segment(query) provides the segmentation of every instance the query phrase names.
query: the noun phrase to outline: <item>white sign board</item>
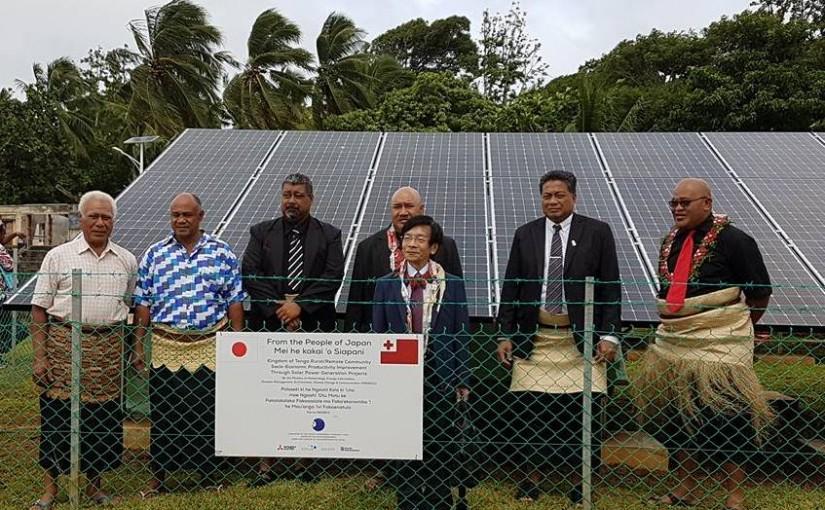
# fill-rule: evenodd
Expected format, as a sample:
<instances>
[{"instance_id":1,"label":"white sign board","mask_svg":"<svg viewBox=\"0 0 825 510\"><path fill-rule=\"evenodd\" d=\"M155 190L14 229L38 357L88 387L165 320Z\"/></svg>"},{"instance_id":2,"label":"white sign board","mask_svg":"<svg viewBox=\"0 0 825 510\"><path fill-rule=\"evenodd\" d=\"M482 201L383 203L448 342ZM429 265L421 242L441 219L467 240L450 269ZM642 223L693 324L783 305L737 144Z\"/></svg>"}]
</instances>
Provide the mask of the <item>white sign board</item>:
<instances>
[{"instance_id":1,"label":"white sign board","mask_svg":"<svg viewBox=\"0 0 825 510\"><path fill-rule=\"evenodd\" d=\"M220 332L217 337L216 384L216 456L343 458L422 459L423 381L423 340L421 335L300 333L246 333Z\"/></svg>"}]
</instances>

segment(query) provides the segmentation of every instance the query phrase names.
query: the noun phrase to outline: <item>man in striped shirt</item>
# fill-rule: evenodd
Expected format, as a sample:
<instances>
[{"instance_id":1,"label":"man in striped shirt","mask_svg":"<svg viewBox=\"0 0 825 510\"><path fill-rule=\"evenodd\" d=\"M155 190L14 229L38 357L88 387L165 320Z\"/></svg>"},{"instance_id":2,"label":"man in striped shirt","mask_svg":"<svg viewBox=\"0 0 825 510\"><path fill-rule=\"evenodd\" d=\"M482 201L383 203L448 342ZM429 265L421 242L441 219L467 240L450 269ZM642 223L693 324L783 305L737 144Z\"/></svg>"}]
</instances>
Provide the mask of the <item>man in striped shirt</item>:
<instances>
[{"instance_id":1,"label":"man in striped shirt","mask_svg":"<svg viewBox=\"0 0 825 510\"><path fill-rule=\"evenodd\" d=\"M216 478L221 463L214 454L215 383L215 334L222 329L242 330L244 326L243 305L245 294L242 287L238 261L227 243L202 231L199 226L205 215L200 199L192 193L181 193L171 202L170 211L173 234L148 248L139 266L137 288L135 292L137 329L135 355L137 368L143 366L143 349L147 330L151 324L152 362L149 379L152 426L151 435L152 479L143 496L150 497L166 489L164 484L166 472L181 469L197 469L202 475L202 484L210 486L220 485Z\"/></svg>"}]
</instances>

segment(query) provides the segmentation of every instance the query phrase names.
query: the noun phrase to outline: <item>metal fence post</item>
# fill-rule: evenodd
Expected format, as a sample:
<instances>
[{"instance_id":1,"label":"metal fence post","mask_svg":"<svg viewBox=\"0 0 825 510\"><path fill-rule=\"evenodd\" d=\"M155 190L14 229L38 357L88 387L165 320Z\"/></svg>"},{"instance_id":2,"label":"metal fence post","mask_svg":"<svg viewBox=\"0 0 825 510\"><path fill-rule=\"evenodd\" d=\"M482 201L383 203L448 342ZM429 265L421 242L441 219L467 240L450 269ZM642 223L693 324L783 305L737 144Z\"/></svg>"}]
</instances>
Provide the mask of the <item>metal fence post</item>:
<instances>
[{"instance_id":1,"label":"metal fence post","mask_svg":"<svg viewBox=\"0 0 825 510\"><path fill-rule=\"evenodd\" d=\"M11 345L9 352L15 348L16 346L18 335L18 327L17 322L18 318L18 314L16 310L11 312ZM19 281L18 274L19 270L18 259L19 255L16 243L13 249L13 288L16 289L19 287Z\"/></svg>"},{"instance_id":2,"label":"metal fence post","mask_svg":"<svg viewBox=\"0 0 825 510\"><path fill-rule=\"evenodd\" d=\"M587 276L585 283L584 326L583 351L584 363L582 430L582 502L584 510L591 510L592 506L592 372L593 352L594 280L593 276Z\"/></svg>"},{"instance_id":3,"label":"metal fence post","mask_svg":"<svg viewBox=\"0 0 825 510\"><path fill-rule=\"evenodd\" d=\"M81 348L82 332L81 328L82 322L82 269L72 269L72 311L71 315L72 323L71 409L70 434L70 467L69 496L71 508L78 509L80 505L80 490L79 486L80 468L80 405L81 383L81 365L82 357Z\"/></svg>"}]
</instances>

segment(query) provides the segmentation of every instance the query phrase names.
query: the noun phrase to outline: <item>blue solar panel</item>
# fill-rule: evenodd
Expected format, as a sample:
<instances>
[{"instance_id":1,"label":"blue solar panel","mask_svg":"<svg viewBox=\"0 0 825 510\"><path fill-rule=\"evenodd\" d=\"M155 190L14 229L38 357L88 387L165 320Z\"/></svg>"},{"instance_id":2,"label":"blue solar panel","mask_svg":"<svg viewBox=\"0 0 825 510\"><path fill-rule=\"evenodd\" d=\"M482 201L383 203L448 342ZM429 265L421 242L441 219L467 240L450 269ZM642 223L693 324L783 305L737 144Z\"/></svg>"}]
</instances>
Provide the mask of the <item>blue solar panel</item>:
<instances>
[{"instance_id":1,"label":"blue solar panel","mask_svg":"<svg viewBox=\"0 0 825 510\"><path fill-rule=\"evenodd\" d=\"M622 319L630 321L654 321L656 317L654 298L647 275L626 229L620 212L587 134L512 134L490 134L491 167L495 208L496 248L498 255L499 278L503 278L514 233L519 226L542 215L539 188L539 177L549 170L563 170L572 172L578 177L576 212L608 222L614 234L622 281Z\"/></svg>"},{"instance_id":2,"label":"blue solar panel","mask_svg":"<svg viewBox=\"0 0 825 510\"><path fill-rule=\"evenodd\" d=\"M239 204L235 213L221 234L221 238L230 243L238 254L242 254L248 241L249 228L256 223L280 216L280 194L282 181L288 174L298 172L308 175L313 181L314 195L312 215L341 229L345 240L352 226L369 169L376 150L379 133L329 132L288 132L248 192Z\"/></svg>"},{"instance_id":3,"label":"blue solar panel","mask_svg":"<svg viewBox=\"0 0 825 510\"><path fill-rule=\"evenodd\" d=\"M645 134L598 134L597 138L650 259L655 263L663 236L667 233L673 221L666 203L678 181L686 177L701 177L709 183L713 191L715 212L728 214L737 226L755 238L758 243L775 288L769 309L761 322L772 325L804 325L817 326L825 324L825 317L813 311L825 309L825 296L817 286L816 282L762 215L758 209L728 173L722 164L695 133L649 133Z\"/></svg>"},{"instance_id":4,"label":"blue solar panel","mask_svg":"<svg viewBox=\"0 0 825 510\"><path fill-rule=\"evenodd\" d=\"M388 133L386 139L369 199L364 206L364 215L357 240L362 240L390 223L389 204L392 193L401 186L412 186L420 192L425 202L427 213L442 225L446 234L455 240L460 254L470 305L470 314L489 317L489 298L487 289L489 280L484 209L485 198L483 154L483 138L481 134L452 133Z\"/></svg>"},{"instance_id":5,"label":"blue solar panel","mask_svg":"<svg viewBox=\"0 0 825 510\"><path fill-rule=\"evenodd\" d=\"M185 132L178 141L118 198L118 219L113 238L118 243L135 254L139 258L149 245L159 240L171 232L168 212L170 202L176 194L186 191L194 193L201 198L206 215L201 228L210 233L234 204L250 178L260 164L278 136L278 132L272 131L238 130L214 130L192 129Z\"/></svg>"}]
</instances>

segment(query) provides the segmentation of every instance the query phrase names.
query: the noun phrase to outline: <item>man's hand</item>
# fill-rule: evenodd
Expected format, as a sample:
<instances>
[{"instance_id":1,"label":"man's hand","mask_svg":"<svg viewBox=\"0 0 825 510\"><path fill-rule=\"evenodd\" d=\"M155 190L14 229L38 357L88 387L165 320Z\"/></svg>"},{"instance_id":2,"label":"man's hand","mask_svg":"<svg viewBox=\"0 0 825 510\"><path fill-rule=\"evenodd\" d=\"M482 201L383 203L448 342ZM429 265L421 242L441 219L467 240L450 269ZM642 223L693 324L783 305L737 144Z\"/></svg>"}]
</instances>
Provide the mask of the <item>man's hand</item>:
<instances>
[{"instance_id":1,"label":"man's hand","mask_svg":"<svg viewBox=\"0 0 825 510\"><path fill-rule=\"evenodd\" d=\"M616 358L617 350L616 344L607 340L601 340L597 345L595 360L594 361L598 363L605 362L614 362Z\"/></svg>"},{"instance_id":2,"label":"man's hand","mask_svg":"<svg viewBox=\"0 0 825 510\"><path fill-rule=\"evenodd\" d=\"M281 322L286 326L300 318L301 312L301 307L296 303L292 302L288 302L280 305L276 312L276 315Z\"/></svg>"},{"instance_id":3,"label":"man's hand","mask_svg":"<svg viewBox=\"0 0 825 510\"><path fill-rule=\"evenodd\" d=\"M501 339L499 342L496 353L499 361L507 368L510 368L512 364L512 341L505 339Z\"/></svg>"},{"instance_id":4,"label":"man's hand","mask_svg":"<svg viewBox=\"0 0 825 510\"><path fill-rule=\"evenodd\" d=\"M470 388L461 387L457 388L456 392L457 402L464 401L468 401L470 393Z\"/></svg>"},{"instance_id":5,"label":"man's hand","mask_svg":"<svg viewBox=\"0 0 825 510\"><path fill-rule=\"evenodd\" d=\"M33 363L33 372L32 376L35 384L42 387L46 387L52 383L53 379L49 369L49 365L47 359L40 359L36 358Z\"/></svg>"}]
</instances>

